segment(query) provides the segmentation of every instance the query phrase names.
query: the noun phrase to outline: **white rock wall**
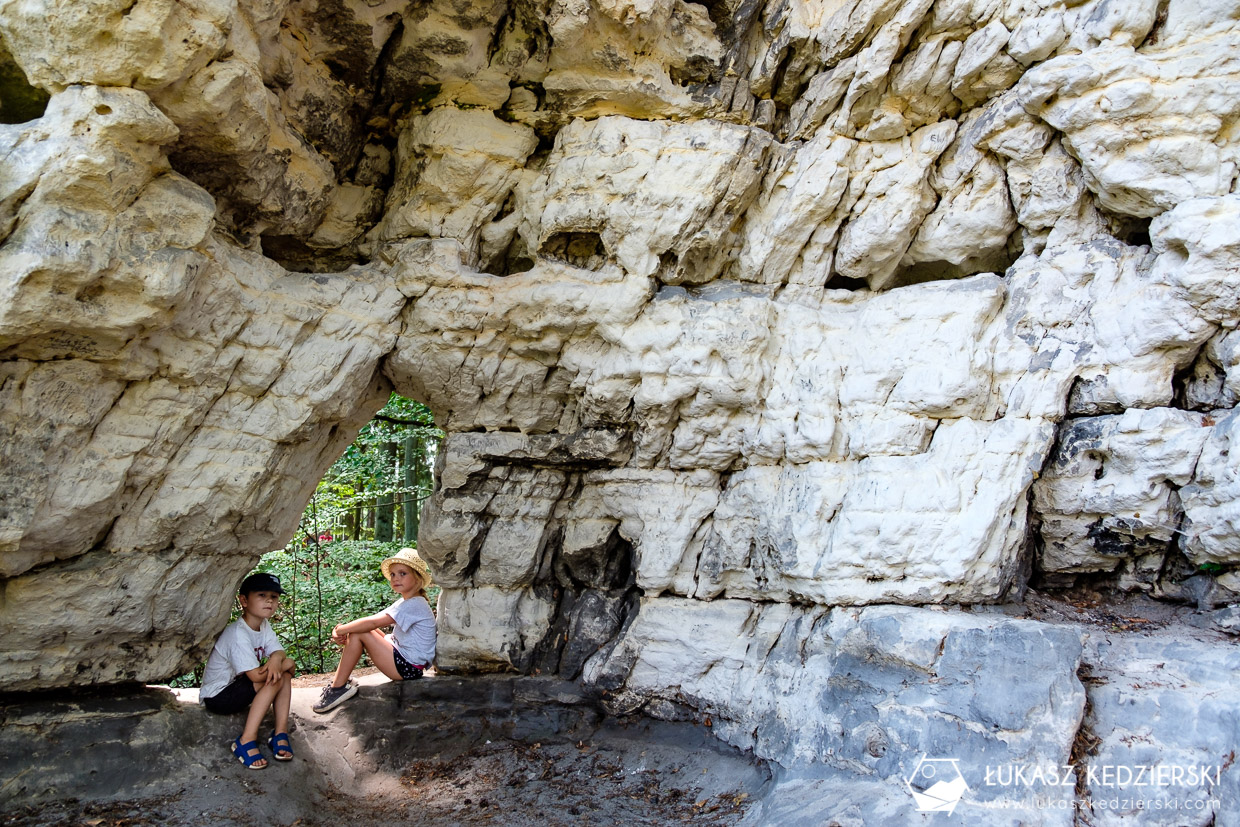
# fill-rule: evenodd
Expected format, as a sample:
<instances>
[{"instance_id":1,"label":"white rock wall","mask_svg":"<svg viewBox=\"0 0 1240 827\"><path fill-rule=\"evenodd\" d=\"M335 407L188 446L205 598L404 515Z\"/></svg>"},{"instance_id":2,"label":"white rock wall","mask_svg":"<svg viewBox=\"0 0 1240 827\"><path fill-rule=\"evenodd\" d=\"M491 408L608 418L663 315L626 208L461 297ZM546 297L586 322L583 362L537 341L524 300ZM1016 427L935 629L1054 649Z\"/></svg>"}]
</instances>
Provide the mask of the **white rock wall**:
<instances>
[{"instance_id":1,"label":"white rock wall","mask_svg":"<svg viewBox=\"0 0 1240 827\"><path fill-rule=\"evenodd\" d=\"M401 4L338 0L204 3L0 1L2 50L52 99L41 119L0 126L0 589L0 690L167 677L191 664L223 624L232 587L259 554L284 543L315 480L391 388L428 403L449 435L418 543L441 581L441 668L535 670L580 676L662 714L711 710L721 733L791 766L811 766L835 737L835 708L885 703L848 684L821 705L788 705L777 687L805 687L836 669L855 635L882 637L872 651L960 688L935 699L970 733L1013 715L1014 740L977 742L998 757L1062 758L1081 718L1074 649L1060 647L1043 677L1034 651L1056 634L1022 622L941 617L925 605L1013 601L1032 577L1048 587L1103 575L1120 587L1207 605L1233 598L1239 560L1230 438L1235 425L1238 302L1236 9L1228 2L877 0L848 4L639 2ZM929 723L910 714L883 722L904 744L880 773L904 772ZM997 662L1014 677L991 693L982 677ZM718 671L701 646L719 638L730 660ZM946 656L964 638L980 640L968 664ZM1024 698L1044 678L1058 700ZM884 694L903 710L925 699Z\"/></svg>"},{"instance_id":2,"label":"white rock wall","mask_svg":"<svg viewBox=\"0 0 1240 827\"><path fill-rule=\"evenodd\" d=\"M378 359L393 345L402 293L364 273L294 278L272 262L211 235L214 207L210 195L169 168L160 147L175 139L176 129L140 91L73 85L57 95L40 121L3 128L6 231L0 254L4 301L0 316L0 342L5 350L0 397L3 468L0 519L0 572L4 576L0 670L7 689L153 678L183 669L188 653L202 654L229 613L228 596L258 554L283 545L317 479L386 396L389 385L377 375Z\"/></svg>"}]
</instances>

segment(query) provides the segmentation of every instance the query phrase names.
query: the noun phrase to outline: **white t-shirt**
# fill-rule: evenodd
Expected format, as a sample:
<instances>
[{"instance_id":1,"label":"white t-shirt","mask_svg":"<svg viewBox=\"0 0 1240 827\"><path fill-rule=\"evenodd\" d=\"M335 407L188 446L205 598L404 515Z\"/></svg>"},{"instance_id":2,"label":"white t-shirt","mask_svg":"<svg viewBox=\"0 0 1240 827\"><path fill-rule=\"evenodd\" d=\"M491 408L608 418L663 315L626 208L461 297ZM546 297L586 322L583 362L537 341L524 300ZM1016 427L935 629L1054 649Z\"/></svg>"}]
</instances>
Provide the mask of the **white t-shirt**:
<instances>
[{"instance_id":1,"label":"white t-shirt","mask_svg":"<svg viewBox=\"0 0 1240 827\"><path fill-rule=\"evenodd\" d=\"M257 631L250 628L243 618L239 618L224 630L215 644L207 662L199 695L200 699L212 697L228 686L239 674L259 667L263 659L268 658L277 651L283 651L283 646L265 618Z\"/></svg>"},{"instance_id":2,"label":"white t-shirt","mask_svg":"<svg viewBox=\"0 0 1240 827\"><path fill-rule=\"evenodd\" d=\"M436 651L436 625L434 616L426 599L419 595L411 599L400 598L385 612L394 619L394 629L388 638L406 661L416 665L427 665L433 661Z\"/></svg>"}]
</instances>

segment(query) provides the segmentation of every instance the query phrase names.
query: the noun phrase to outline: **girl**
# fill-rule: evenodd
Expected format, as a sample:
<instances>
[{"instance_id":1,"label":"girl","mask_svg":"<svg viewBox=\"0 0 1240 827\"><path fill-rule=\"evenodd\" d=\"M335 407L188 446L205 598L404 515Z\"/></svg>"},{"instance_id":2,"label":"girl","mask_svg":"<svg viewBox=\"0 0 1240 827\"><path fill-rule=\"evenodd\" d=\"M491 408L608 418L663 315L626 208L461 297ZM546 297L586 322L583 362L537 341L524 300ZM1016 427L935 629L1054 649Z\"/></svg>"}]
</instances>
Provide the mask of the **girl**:
<instances>
[{"instance_id":1,"label":"girl","mask_svg":"<svg viewBox=\"0 0 1240 827\"><path fill-rule=\"evenodd\" d=\"M420 679L433 660L436 652L436 624L425 593L432 582L426 564L411 548L402 548L393 556L382 561L380 569L400 598L383 612L334 627L331 640L345 648L331 684L323 690L320 700L312 707L316 713L326 713L357 693L357 685L348 679L364 651L383 674L394 680ZM392 634L384 635L378 629L392 625Z\"/></svg>"}]
</instances>

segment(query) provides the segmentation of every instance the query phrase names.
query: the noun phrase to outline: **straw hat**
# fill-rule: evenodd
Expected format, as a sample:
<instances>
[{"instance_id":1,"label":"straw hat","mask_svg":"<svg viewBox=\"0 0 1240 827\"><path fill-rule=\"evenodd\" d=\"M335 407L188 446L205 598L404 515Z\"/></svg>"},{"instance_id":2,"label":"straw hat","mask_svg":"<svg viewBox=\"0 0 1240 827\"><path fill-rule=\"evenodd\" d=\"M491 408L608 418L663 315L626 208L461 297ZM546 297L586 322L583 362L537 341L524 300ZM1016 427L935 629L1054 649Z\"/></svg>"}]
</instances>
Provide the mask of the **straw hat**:
<instances>
[{"instance_id":1,"label":"straw hat","mask_svg":"<svg viewBox=\"0 0 1240 827\"><path fill-rule=\"evenodd\" d=\"M423 582L423 589L431 586L431 576L426 562L418 556L413 548L406 547L399 550L394 556L385 559L380 563L381 570L385 578L390 580L390 566L394 563L400 563L408 566L419 574Z\"/></svg>"}]
</instances>

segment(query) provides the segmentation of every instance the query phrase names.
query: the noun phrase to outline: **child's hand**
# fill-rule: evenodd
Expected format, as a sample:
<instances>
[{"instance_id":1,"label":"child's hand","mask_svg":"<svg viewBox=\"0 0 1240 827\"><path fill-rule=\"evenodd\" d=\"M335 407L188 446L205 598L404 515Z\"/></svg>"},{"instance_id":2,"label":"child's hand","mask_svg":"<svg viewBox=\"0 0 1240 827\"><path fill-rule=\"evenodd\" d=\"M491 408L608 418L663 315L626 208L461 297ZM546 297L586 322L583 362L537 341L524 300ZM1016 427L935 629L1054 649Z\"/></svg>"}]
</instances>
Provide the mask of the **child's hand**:
<instances>
[{"instance_id":1,"label":"child's hand","mask_svg":"<svg viewBox=\"0 0 1240 827\"><path fill-rule=\"evenodd\" d=\"M347 640L347 635L343 635L340 631L341 625L337 624L333 629L331 637L331 641L339 645L344 645Z\"/></svg>"},{"instance_id":2,"label":"child's hand","mask_svg":"<svg viewBox=\"0 0 1240 827\"><path fill-rule=\"evenodd\" d=\"M263 668L266 669L266 677L265 684L270 685L280 681L285 670L284 663L284 657L281 652L277 652L268 658Z\"/></svg>"}]
</instances>

